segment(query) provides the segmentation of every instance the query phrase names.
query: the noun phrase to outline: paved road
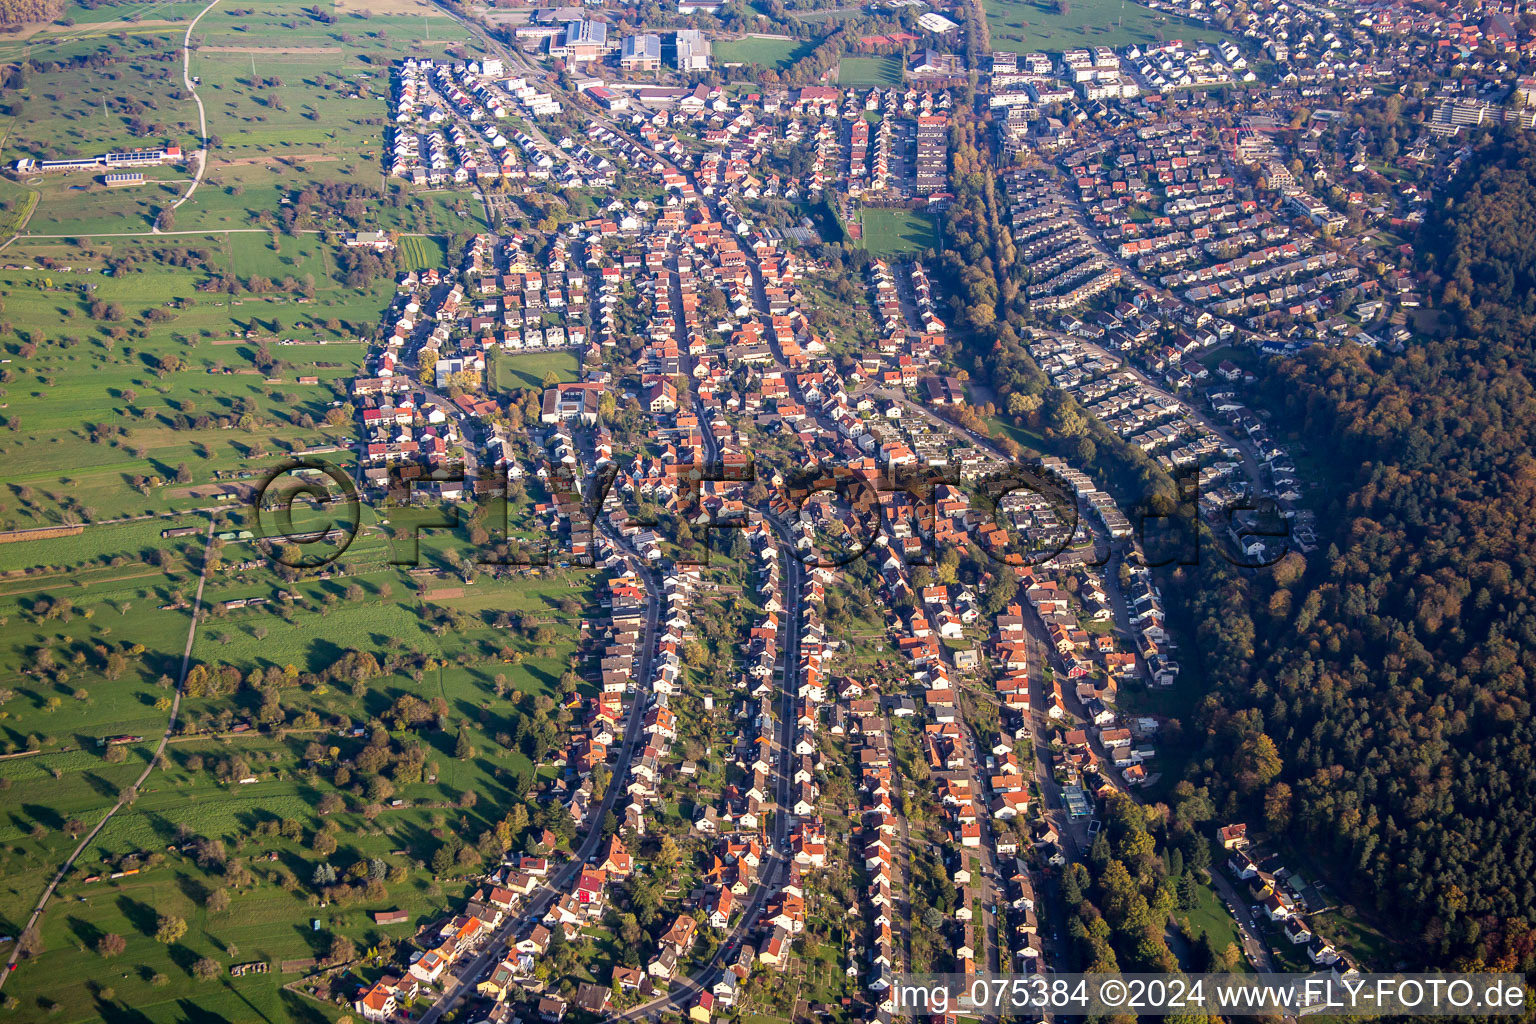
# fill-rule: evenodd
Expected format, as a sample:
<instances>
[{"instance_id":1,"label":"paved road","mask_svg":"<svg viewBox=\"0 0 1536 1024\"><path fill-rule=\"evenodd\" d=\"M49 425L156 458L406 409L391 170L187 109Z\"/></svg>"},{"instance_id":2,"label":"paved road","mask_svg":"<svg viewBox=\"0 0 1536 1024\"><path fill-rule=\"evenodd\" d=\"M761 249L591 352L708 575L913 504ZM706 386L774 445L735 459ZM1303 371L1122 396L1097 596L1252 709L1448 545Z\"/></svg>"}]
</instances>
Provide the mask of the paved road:
<instances>
[{"instance_id":1,"label":"paved road","mask_svg":"<svg viewBox=\"0 0 1536 1024\"><path fill-rule=\"evenodd\" d=\"M1200 312L1206 311L1186 298L1164 287L1145 276L1130 261L1117 257L1106 242L1102 232L1093 226L1088 218L1082 201L1079 197L1063 192L1064 203L1081 230L1083 237L1089 240L1098 255L1112 266L1117 267L1122 271L1121 285L1129 284L1140 290L1170 297L1184 307ZM1235 321L1225 321L1232 323L1242 337L1252 337L1252 332L1246 330Z\"/></svg>"},{"instance_id":2,"label":"paved road","mask_svg":"<svg viewBox=\"0 0 1536 1024\"><path fill-rule=\"evenodd\" d=\"M739 922L722 940L713 957L684 981L674 983L668 993L617 1015L615 1019L632 1021L665 1010L683 1011L690 1007L698 994L717 980L722 972L721 964L726 950L737 948L756 927L767 900L778 887L788 867L787 840L791 801L792 751L795 732L799 654L800 596L805 570L790 548L788 529L771 517L768 521L783 539L780 547L784 568L784 663L780 696L780 711L776 743L774 827L770 846L760 863L760 876Z\"/></svg>"},{"instance_id":3,"label":"paved road","mask_svg":"<svg viewBox=\"0 0 1536 1024\"><path fill-rule=\"evenodd\" d=\"M168 723L146 767L131 787L122 791L116 803L77 845L45 889L35 905L24 929L38 928L47 904L78 858L117 813L137 798L138 792L156 766L175 729L184 685L190 669L190 662L208 570L209 561L205 558L202 566L191 612L189 627L177 686L173 696ZM0 972L0 987L7 980L19 960L20 942L14 944L4 972ZM205 550L211 545L214 523L210 516L205 538Z\"/></svg>"},{"instance_id":4,"label":"paved road","mask_svg":"<svg viewBox=\"0 0 1536 1024\"><path fill-rule=\"evenodd\" d=\"M1037 759L1046 754L1041 741L1049 741L1049 729L1043 725L1044 716L1038 709L1045 708L1045 695L1042 671L1053 649L1048 642L1044 624L1034 611L1026 606L1025 620L1031 654L1039 659L1031 668L1031 678L1039 698L1039 704L1032 696L1032 716L1036 718L1036 747ZM1235 909L1234 917L1250 960L1265 972L1277 971L1269 947L1263 941L1248 912L1247 901L1239 897L1221 874L1219 866L1213 866L1211 876L1216 889ZM1095 732L1087 725L1086 712L1074 689L1063 685L1063 699L1067 710L1088 733L1090 746L1102 769L1102 777L1135 802L1145 803L1140 791L1126 785L1120 774L1109 767L1111 763ZM1072 822L1062 813L1052 817L1070 860L1082 860L1088 841L1084 823ZM1040 783L1042 792L1059 801L1059 791L1047 767L1041 769ZM1123 602L1113 602L1117 628L1128 631L1130 627L1125 620Z\"/></svg>"},{"instance_id":5,"label":"paved road","mask_svg":"<svg viewBox=\"0 0 1536 1024\"><path fill-rule=\"evenodd\" d=\"M674 984L666 994L619 1014L617 1020L634 1020L666 1010L685 1010L698 994L718 980L725 951L738 948L757 925L764 906L780 882L788 863L786 845L791 772L790 756L796 719L794 697L799 657L799 599L803 569L788 549L784 549L784 662L779 727L776 739L775 786L776 808L772 841L760 864L759 879L735 927L721 941L712 959L686 979ZM690 399L700 422L700 434L706 461L713 464L719 457L719 445L709 424L709 415L698 396L696 384L691 375L692 360L685 355L681 365L690 378ZM682 313L681 286L674 276L670 292L680 338L686 338L686 324Z\"/></svg>"},{"instance_id":6,"label":"paved road","mask_svg":"<svg viewBox=\"0 0 1536 1024\"><path fill-rule=\"evenodd\" d=\"M203 178L209 155L209 144L205 108L190 74L191 48L192 34L201 18L216 6L219 0L211 0L188 25L182 46L184 84L197 105L199 116L199 136L203 146L189 157L195 161L194 175L186 193L170 206L173 211L190 199Z\"/></svg>"},{"instance_id":7,"label":"paved road","mask_svg":"<svg viewBox=\"0 0 1536 1024\"><path fill-rule=\"evenodd\" d=\"M666 1007L680 1008L716 979L724 950L738 943L756 926L757 920L787 861L784 855L790 775L788 767L794 732L793 681L784 685L779 744L780 764L777 799L779 809L775 816L774 842L762 861L759 881L738 924L719 946L714 957L685 981L674 984L667 995L628 1010L614 1019L634 1020ZM786 548L786 620L785 669L786 679L798 664L799 594L803 568ZM441 8L485 43L492 52L501 54L507 61L543 81L544 72L531 64L522 54L504 46L477 23L446 7ZM463 993L457 990L450 998L438 1002L420 1024L433 1024ZM656 154L608 119L594 116L593 122L601 123L652 156ZM717 439L705 428L705 454L718 453ZM465 977L477 978L489 954L481 954ZM581 864L567 865L567 876L553 888L566 884ZM620 787L621 773L615 770L611 791ZM533 134L548 141L534 125ZM545 895L542 902L545 906L553 895ZM511 921L501 931L510 934ZM627 752L623 763L627 772ZM590 854L584 852L580 861Z\"/></svg>"},{"instance_id":8,"label":"paved road","mask_svg":"<svg viewBox=\"0 0 1536 1024\"><path fill-rule=\"evenodd\" d=\"M962 718L961 735L966 747L968 771L953 773L969 780L976 815L981 830L980 847L962 849L962 855L968 850L980 855L983 867L980 878L972 877L972 884L982 902L981 921L977 936L980 941L975 960L979 971L1009 971L1011 955L1007 936L999 934L997 919L992 909L999 898L998 886L1000 879L999 866L987 788L984 783L985 767L980 746L972 726Z\"/></svg>"}]
</instances>

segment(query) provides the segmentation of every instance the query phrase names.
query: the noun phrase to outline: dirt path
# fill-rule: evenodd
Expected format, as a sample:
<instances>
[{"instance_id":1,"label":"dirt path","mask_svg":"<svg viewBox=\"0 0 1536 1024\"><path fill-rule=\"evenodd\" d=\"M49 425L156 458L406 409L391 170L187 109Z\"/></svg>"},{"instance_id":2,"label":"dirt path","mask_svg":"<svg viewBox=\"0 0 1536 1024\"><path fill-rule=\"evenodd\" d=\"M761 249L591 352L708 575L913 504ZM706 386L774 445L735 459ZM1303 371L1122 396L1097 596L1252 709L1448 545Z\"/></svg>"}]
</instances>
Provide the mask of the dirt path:
<instances>
[{"instance_id":1,"label":"dirt path","mask_svg":"<svg viewBox=\"0 0 1536 1024\"><path fill-rule=\"evenodd\" d=\"M343 52L340 47L268 47L246 46L202 46L199 51L206 53L231 53L309 55L335 55Z\"/></svg>"},{"instance_id":2,"label":"dirt path","mask_svg":"<svg viewBox=\"0 0 1536 1024\"><path fill-rule=\"evenodd\" d=\"M170 206L171 211L177 209L191 198L203 178L208 160L209 147L205 108L190 74L191 44L192 34L197 24L220 0L211 0L187 26L182 48L184 85L193 97L199 111L199 137L201 141L201 148L189 157L197 162L193 178L186 193ZM152 230L159 233L158 223Z\"/></svg>"},{"instance_id":3,"label":"dirt path","mask_svg":"<svg viewBox=\"0 0 1536 1024\"><path fill-rule=\"evenodd\" d=\"M0 533L0 544L25 541L31 539L50 539L77 535L83 531L83 525L70 526L40 527L16 530Z\"/></svg>"},{"instance_id":4,"label":"dirt path","mask_svg":"<svg viewBox=\"0 0 1536 1024\"><path fill-rule=\"evenodd\" d=\"M373 14L427 14L436 15L440 13L426 0L336 0L335 7L338 12L362 11L366 10Z\"/></svg>"},{"instance_id":5,"label":"dirt path","mask_svg":"<svg viewBox=\"0 0 1536 1024\"><path fill-rule=\"evenodd\" d=\"M317 153L301 153L219 160L218 165L222 167L231 166L269 166L273 164L284 164L292 162L335 162L341 159L340 155Z\"/></svg>"},{"instance_id":6,"label":"dirt path","mask_svg":"<svg viewBox=\"0 0 1536 1024\"><path fill-rule=\"evenodd\" d=\"M181 24L181 20L165 19L149 19L129 20L121 19L116 21L60 26L52 24L38 24L6 36L6 40L46 43L64 42L99 34L109 34L142 27L152 28L169 27ZM62 37L55 40L54 36Z\"/></svg>"},{"instance_id":7,"label":"dirt path","mask_svg":"<svg viewBox=\"0 0 1536 1024\"><path fill-rule=\"evenodd\" d=\"M0 584L0 597L16 597L46 592L57 588L68 583L68 576L52 576L45 579L42 585L16 589L12 589ZM120 583L135 580L157 577L164 575L159 569L150 572L135 573L98 581L104 583ZM28 582L35 582L45 578L35 577L27 577Z\"/></svg>"}]
</instances>

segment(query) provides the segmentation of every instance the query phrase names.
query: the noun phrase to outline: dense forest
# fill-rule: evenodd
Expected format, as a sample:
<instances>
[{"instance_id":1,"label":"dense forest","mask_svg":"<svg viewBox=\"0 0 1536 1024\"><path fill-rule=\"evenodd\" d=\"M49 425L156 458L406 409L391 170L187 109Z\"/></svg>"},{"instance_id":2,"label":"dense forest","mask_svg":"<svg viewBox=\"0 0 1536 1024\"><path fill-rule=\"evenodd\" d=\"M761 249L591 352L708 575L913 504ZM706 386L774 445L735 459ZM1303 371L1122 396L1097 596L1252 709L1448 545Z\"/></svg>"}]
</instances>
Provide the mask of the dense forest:
<instances>
[{"instance_id":1,"label":"dense forest","mask_svg":"<svg viewBox=\"0 0 1536 1024\"><path fill-rule=\"evenodd\" d=\"M1536 688L1536 386L1536 143L1524 136L1491 140L1475 152L1421 233L1419 248L1434 293L1460 326L1453 340L1429 342L1395 355L1321 348L1274 366L1260 400L1303 446L1326 486L1320 516L1325 549L1304 560L1292 554L1271 572L1244 576L1215 560L1176 579L1173 606L1192 610L1201 672L1211 689L1197 712L1208 738L1202 765L1213 801L1223 813L1260 819L1321 855L1352 897L1419 940L1417 959L1438 965L1530 970L1536 967L1536 764L1536 726L1530 713Z\"/></svg>"},{"instance_id":2,"label":"dense forest","mask_svg":"<svg viewBox=\"0 0 1536 1024\"><path fill-rule=\"evenodd\" d=\"M59 18L64 8L64 0L0 0L0 25L17 25L33 22L48 22Z\"/></svg>"}]
</instances>

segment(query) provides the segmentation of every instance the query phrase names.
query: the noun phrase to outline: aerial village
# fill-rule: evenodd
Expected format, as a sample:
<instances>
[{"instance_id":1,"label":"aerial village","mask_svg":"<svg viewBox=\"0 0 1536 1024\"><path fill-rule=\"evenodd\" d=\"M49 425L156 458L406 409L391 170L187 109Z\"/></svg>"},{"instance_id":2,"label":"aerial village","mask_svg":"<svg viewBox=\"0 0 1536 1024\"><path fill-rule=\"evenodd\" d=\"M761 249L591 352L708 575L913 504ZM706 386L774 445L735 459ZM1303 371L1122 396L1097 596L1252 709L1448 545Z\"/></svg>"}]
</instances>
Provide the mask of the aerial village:
<instances>
[{"instance_id":1,"label":"aerial village","mask_svg":"<svg viewBox=\"0 0 1536 1024\"><path fill-rule=\"evenodd\" d=\"M1157 589L1144 569L1122 580L1097 570L1095 552L1135 545L1126 517L1086 473L1057 459L1038 467L1057 487L1002 503L1003 520L981 514L960 486L938 486L926 508L903 491L879 490L872 520L828 503L774 496L766 514L748 491L798 466L838 466L862 480L922 465L974 482L1008 465L1003 452L932 412L963 401L964 383L941 372L948 332L923 265L912 259L870 264L867 303L880 343L839 369L839 339L817 333L804 306L813 258L780 245L733 211L729 189L705 187L712 164L685 171L612 128L595 131L591 143L653 173L664 199L636 202L548 237L476 235L451 267L404 273L353 392L368 483L384 493L402 468L417 499L455 500L471 489L523 493L525 521L602 574L603 618L588 631L600 670L544 798L564 805L578 829L574 841L547 835L536 852L511 853L440 926L421 933L411 956L358 992L355 1009L369 1020L401 1019L402 1008L470 999L491 1022L668 1009L705 1021L774 991L757 977L802 968L809 920L846 963L839 1004L884 1013L895 974L915 966L956 971L1045 968L1034 899L1040 871L1088 843L1094 793L1135 790L1156 773L1158 720L1116 711L1120 686L1168 683L1178 672ZM699 700L689 691L695 608L722 584L716 569L680 558L676 539L640 515L643 508L726 535L755 613L735 641L724 688ZM548 966L562 946L581 947L644 899L653 925L627 962L612 957L574 988ZM577 380L550 382L510 417L506 396L488 384L496 360L547 349L570 350L582 366ZM988 573L1008 578L1006 601L942 580L923 556L971 540L995 556ZM868 591L883 615L874 645L834 639L825 618L850 588ZM708 788L675 739L701 719L728 724L725 759ZM870 533L867 557L842 567L816 554L828 538ZM609 470L613 479L594 517L581 505L579 482ZM981 724L964 715L962 694L986 694L998 713ZM1062 789L1067 813L1053 816L1032 795L1044 784ZM473 483L435 478L467 457L482 460ZM939 922L910 912L916 900L952 910ZM649 876L666 870L658 906L649 906ZM663 817L691 805L682 829ZM1015 548L1050 554L1026 561Z\"/></svg>"},{"instance_id":2,"label":"aerial village","mask_svg":"<svg viewBox=\"0 0 1536 1024\"><path fill-rule=\"evenodd\" d=\"M701 1023L750 1011L886 1018L896 977L906 971L1049 971L1053 939L1035 904L1043 879L1092 847L1106 799L1136 800L1157 777L1163 718L1121 710L1123 692L1172 687L1182 666L1141 536L1088 466L1055 456L1024 466L1035 483L980 508L974 495L1018 461L962 415L968 395L924 252L868 260L855 335L820 316L820 225L774 218L765 201L824 202L853 242L870 207L942 211L949 195L956 54L925 47L905 57L901 87L723 87L688 75L711 68L710 37L689 29L622 36L580 10L538 12L517 30L511 59L397 64L386 172L415 186L475 190L488 203L563 186L609 187L593 216L551 228L475 235L444 267L405 272L352 391L368 484L382 494L406 476L418 501L503 495L519 529L600 575L601 609L586 633L595 672L541 799L563 806L578 829L507 856L407 956L359 990L355 1009L369 1020L409 1020L466 1004L477 1021L684 1017ZM1426 198L1367 169L1322 159L1349 131L1326 107L1290 124L1284 111L1351 76L1377 81L1413 55L1414 42L1383 44L1315 5L1261 4L1248 13L1245 46L1170 41L1052 53L995 51L977 73L1003 149L1022 158L998 176L1008 236L1029 268L1027 349L1046 377L1100 425L1191 485L1198 513L1234 564L1266 564L1284 551L1316 544L1294 456L1239 397L1248 373L1233 361L1202 358L1229 345L1285 353L1317 342L1401 346L1421 287L1403 251L1382 250L1372 230L1421 221ZM1351 960L1305 923L1317 902L1303 880L1249 846L1240 822L1213 837L1231 860L1215 870L1251 963L1271 965L1256 921L1274 921L1319 970L1349 971ZM1493 101L1446 94L1402 161L1443 160L1462 126L1503 114ZM497 366L551 350L571 353L577 372L508 392ZM1216 122L1208 89L1255 83L1257 48L1282 79ZM926 498L878 482L917 471L937 474ZM955 554L970 549L989 560L960 584ZM550 61L570 80L564 94L540 87ZM863 498L825 502L841 477ZM1160 5L1208 23L1202 4ZM723 634L716 608L738 608Z\"/></svg>"}]
</instances>

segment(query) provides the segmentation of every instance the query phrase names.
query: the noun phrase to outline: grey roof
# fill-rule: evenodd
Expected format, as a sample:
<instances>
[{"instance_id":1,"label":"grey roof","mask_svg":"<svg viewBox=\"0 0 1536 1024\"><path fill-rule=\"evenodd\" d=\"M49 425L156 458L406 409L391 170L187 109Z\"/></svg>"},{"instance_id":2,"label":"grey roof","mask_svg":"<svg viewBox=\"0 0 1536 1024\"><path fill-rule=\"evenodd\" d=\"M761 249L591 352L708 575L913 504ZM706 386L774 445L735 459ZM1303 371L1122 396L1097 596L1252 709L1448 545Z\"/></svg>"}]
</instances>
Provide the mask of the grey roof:
<instances>
[{"instance_id":1,"label":"grey roof","mask_svg":"<svg viewBox=\"0 0 1536 1024\"><path fill-rule=\"evenodd\" d=\"M679 64L687 63L697 56L708 57L710 52L709 42L699 30L684 29L677 31L675 39Z\"/></svg>"},{"instance_id":2,"label":"grey roof","mask_svg":"<svg viewBox=\"0 0 1536 1024\"><path fill-rule=\"evenodd\" d=\"M621 48L621 58L628 59L638 58L660 60L661 42L659 35L653 34L644 34L626 37L623 41Z\"/></svg>"},{"instance_id":3,"label":"grey roof","mask_svg":"<svg viewBox=\"0 0 1536 1024\"><path fill-rule=\"evenodd\" d=\"M606 42L608 25L606 23L588 20L566 22L564 29L563 45L570 46L579 43L589 43L602 45Z\"/></svg>"}]
</instances>

